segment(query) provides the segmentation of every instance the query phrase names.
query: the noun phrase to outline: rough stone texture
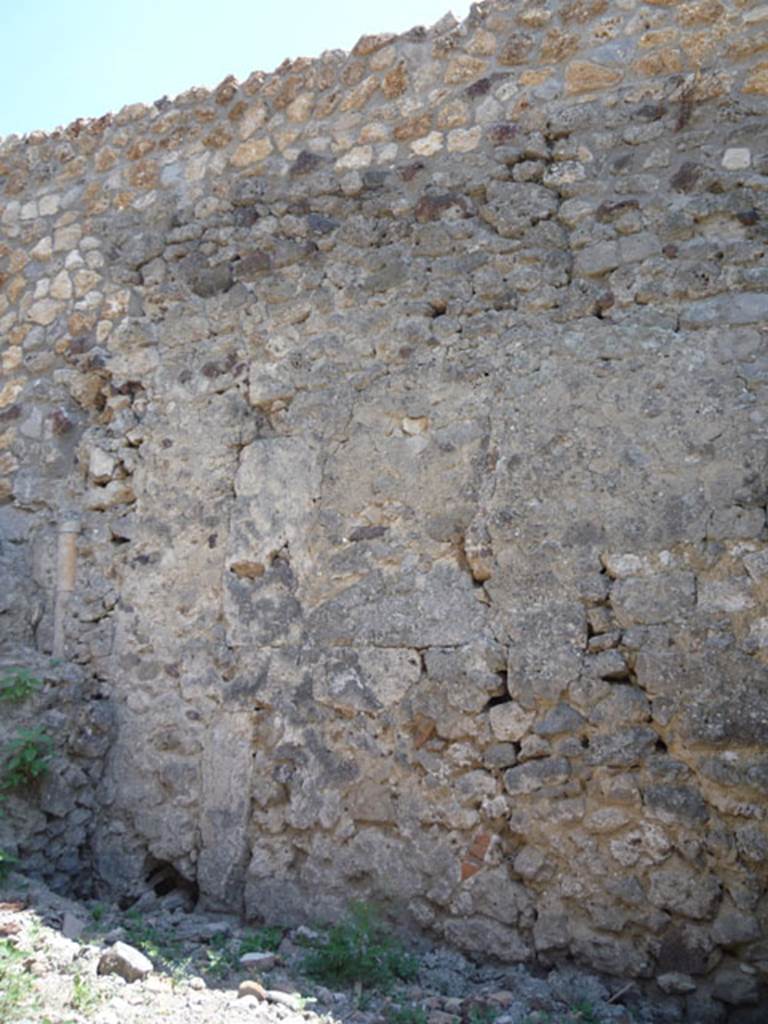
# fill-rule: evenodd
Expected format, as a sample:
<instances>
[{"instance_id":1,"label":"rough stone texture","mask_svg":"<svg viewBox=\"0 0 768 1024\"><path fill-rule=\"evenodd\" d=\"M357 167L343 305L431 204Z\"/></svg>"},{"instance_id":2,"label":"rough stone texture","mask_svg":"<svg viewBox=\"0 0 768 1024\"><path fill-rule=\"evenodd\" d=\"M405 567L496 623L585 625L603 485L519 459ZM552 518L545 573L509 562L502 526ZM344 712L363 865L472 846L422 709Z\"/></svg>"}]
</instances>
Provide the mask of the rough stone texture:
<instances>
[{"instance_id":1,"label":"rough stone texture","mask_svg":"<svg viewBox=\"0 0 768 1024\"><path fill-rule=\"evenodd\" d=\"M101 955L97 969L99 974L117 974L129 983L146 977L153 971L153 966L150 960L139 950L124 942L117 942Z\"/></svg>"},{"instance_id":2,"label":"rough stone texture","mask_svg":"<svg viewBox=\"0 0 768 1024\"><path fill-rule=\"evenodd\" d=\"M678 1008L693 977L689 1007L750 1004L766 979L768 696L765 217L768 174L765 63L744 42L758 8L745 4L493 3L476 5L466 22L374 41L223 87L0 144L0 626L17 659L52 649L56 519L79 512L78 579L66 616L66 653L105 721L66 756L94 758L88 787L58 787L51 812L17 801L17 850L58 884L88 876L123 893L137 892L159 864L198 887L208 904L288 922L337 913L352 895L381 899L414 926L428 928L466 950L547 964L569 956L598 970L663 982ZM83 707L62 703L62 728Z\"/></svg>"}]
</instances>

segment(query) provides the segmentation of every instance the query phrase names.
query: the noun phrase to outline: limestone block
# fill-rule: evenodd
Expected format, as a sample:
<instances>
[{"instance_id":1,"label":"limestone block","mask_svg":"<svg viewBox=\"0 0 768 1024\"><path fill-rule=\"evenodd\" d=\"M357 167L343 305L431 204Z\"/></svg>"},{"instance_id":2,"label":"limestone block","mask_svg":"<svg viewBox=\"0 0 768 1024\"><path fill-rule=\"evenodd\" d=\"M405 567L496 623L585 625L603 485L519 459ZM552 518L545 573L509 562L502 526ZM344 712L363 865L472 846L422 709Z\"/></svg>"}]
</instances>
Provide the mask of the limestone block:
<instances>
[{"instance_id":1,"label":"limestone block","mask_svg":"<svg viewBox=\"0 0 768 1024\"><path fill-rule=\"evenodd\" d=\"M63 312L65 308L61 302L51 298L43 298L32 305L28 312L28 319L34 323L44 326L48 326Z\"/></svg>"},{"instance_id":2,"label":"limestone block","mask_svg":"<svg viewBox=\"0 0 768 1024\"><path fill-rule=\"evenodd\" d=\"M116 460L112 455L95 446L90 448L88 455L88 475L94 482L100 484L107 483L113 476L117 465Z\"/></svg>"},{"instance_id":3,"label":"limestone block","mask_svg":"<svg viewBox=\"0 0 768 1024\"><path fill-rule=\"evenodd\" d=\"M353 638L357 642L384 646L425 647L469 643L482 634L485 617L483 606L475 596L472 585L467 576L448 563L441 563L425 574L372 572L361 581L343 590L339 596L322 604L309 616L308 627L319 641L327 643L349 643Z\"/></svg>"},{"instance_id":4,"label":"limestone block","mask_svg":"<svg viewBox=\"0 0 768 1024\"><path fill-rule=\"evenodd\" d=\"M152 962L145 955L135 948L124 942L117 942L102 954L97 969L99 974L116 974L128 982L141 980L153 972Z\"/></svg>"},{"instance_id":5,"label":"limestone block","mask_svg":"<svg viewBox=\"0 0 768 1024\"><path fill-rule=\"evenodd\" d=\"M695 604L695 582L693 574L684 572L670 572L646 577L632 577L617 581L611 592L611 605L619 625L648 624L677 620L687 615Z\"/></svg>"},{"instance_id":6,"label":"limestone block","mask_svg":"<svg viewBox=\"0 0 768 1024\"><path fill-rule=\"evenodd\" d=\"M520 741L530 727L535 717L535 711L527 712L516 702L513 701L493 706L488 714L494 735L499 739L514 742Z\"/></svg>"},{"instance_id":7,"label":"limestone block","mask_svg":"<svg viewBox=\"0 0 768 1024\"><path fill-rule=\"evenodd\" d=\"M253 768L253 723L250 713L222 713L209 731L202 760L202 812L200 826L201 849L198 861L198 878L206 893L226 907L240 890L245 876L250 803L250 790Z\"/></svg>"},{"instance_id":8,"label":"limestone block","mask_svg":"<svg viewBox=\"0 0 768 1024\"><path fill-rule=\"evenodd\" d=\"M306 546L306 532L314 504L319 494L321 474L318 454L300 437L276 437L258 440L243 449L234 482L237 501L234 507L231 526L230 557L234 560L246 560L267 563L288 544L293 559L300 557Z\"/></svg>"},{"instance_id":9,"label":"limestone block","mask_svg":"<svg viewBox=\"0 0 768 1024\"><path fill-rule=\"evenodd\" d=\"M359 711L374 712L398 703L417 682L421 673L421 663L417 652L392 648L360 647L354 649L340 649L322 659L313 675L312 689L314 698L320 703L348 712Z\"/></svg>"}]
</instances>

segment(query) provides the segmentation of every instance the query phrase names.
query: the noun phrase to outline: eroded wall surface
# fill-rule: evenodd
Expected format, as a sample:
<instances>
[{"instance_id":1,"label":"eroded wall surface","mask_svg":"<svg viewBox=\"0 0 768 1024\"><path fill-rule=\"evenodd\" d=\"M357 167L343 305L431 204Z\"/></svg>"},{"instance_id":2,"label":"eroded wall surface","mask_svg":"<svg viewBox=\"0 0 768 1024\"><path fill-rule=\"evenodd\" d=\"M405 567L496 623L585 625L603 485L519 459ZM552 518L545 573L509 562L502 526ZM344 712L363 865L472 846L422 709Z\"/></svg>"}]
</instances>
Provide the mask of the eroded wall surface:
<instances>
[{"instance_id":1,"label":"eroded wall surface","mask_svg":"<svg viewBox=\"0 0 768 1024\"><path fill-rule=\"evenodd\" d=\"M350 55L334 52L249 78L0 146L0 448L0 629L17 650L51 651L58 520L79 514L78 582L66 619L66 654L108 699L116 729L87 828L94 872L119 891L135 891L153 864L170 863L213 904L284 922L337 913L354 894L382 900L411 924L429 928L460 948L513 961L567 957L609 972L663 981L694 1015L712 1002L753 1003L768 972L766 792L768 788L768 546L766 534L768 7L747 1L504 3L477 4L466 23L361 40ZM59 820L51 811L29 831L33 843ZM41 854L39 870L68 874Z\"/></svg>"}]
</instances>

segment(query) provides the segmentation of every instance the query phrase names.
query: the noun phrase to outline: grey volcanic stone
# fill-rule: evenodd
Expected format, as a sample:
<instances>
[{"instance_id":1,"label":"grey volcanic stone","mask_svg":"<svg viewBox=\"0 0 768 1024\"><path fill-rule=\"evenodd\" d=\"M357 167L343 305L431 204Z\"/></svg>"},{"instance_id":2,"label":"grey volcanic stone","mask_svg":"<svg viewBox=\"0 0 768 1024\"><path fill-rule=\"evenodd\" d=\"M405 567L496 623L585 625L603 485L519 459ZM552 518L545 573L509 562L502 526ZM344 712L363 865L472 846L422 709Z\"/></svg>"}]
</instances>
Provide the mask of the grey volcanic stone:
<instances>
[{"instance_id":1,"label":"grey volcanic stone","mask_svg":"<svg viewBox=\"0 0 768 1024\"><path fill-rule=\"evenodd\" d=\"M568 761L563 758L546 758L539 761L531 761L508 770L504 775L504 783L508 792L512 794L521 794L530 793L545 786L556 786L566 781L570 773L570 767Z\"/></svg>"},{"instance_id":2,"label":"grey volcanic stone","mask_svg":"<svg viewBox=\"0 0 768 1024\"><path fill-rule=\"evenodd\" d=\"M704 919L712 916L720 898L721 886L713 875L701 874L683 866L666 865L651 871L650 876L649 900L653 905L663 909L680 912L693 919Z\"/></svg>"},{"instance_id":3,"label":"grey volcanic stone","mask_svg":"<svg viewBox=\"0 0 768 1024\"><path fill-rule=\"evenodd\" d=\"M735 967L724 967L718 970L714 978L713 991L714 996L729 1005L734 1006L740 1006L757 1005L761 992L760 979L754 974L748 974Z\"/></svg>"},{"instance_id":4,"label":"grey volcanic stone","mask_svg":"<svg viewBox=\"0 0 768 1024\"><path fill-rule=\"evenodd\" d=\"M745 293L737 295L721 296L688 304L683 312L682 320L683 326L698 327L714 324L758 324L764 322L768 315L768 293Z\"/></svg>"}]
</instances>

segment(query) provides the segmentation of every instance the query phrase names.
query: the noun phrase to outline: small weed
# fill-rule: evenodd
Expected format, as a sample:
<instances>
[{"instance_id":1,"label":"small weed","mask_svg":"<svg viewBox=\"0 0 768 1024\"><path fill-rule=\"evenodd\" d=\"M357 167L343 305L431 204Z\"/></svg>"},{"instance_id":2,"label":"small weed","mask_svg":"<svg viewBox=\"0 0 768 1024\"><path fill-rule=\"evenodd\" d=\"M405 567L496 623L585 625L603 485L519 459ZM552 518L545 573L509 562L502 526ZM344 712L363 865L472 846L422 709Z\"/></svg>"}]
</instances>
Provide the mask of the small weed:
<instances>
[{"instance_id":1,"label":"small weed","mask_svg":"<svg viewBox=\"0 0 768 1024\"><path fill-rule=\"evenodd\" d=\"M600 1024L599 1018L596 1016L596 1012L592 1004L586 1000L582 1000L571 1006L570 1011L573 1016L574 1024Z\"/></svg>"},{"instance_id":2,"label":"small weed","mask_svg":"<svg viewBox=\"0 0 768 1024\"><path fill-rule=\"evenodd\" d=\"M9 744L0 781L0 789L5 790L13 789L23 784L28 783L44 775L47 771L53 748L53 739L42 729L21 729Z\"/></svg>"},{"instance_id":3,"label":"small weed","mask_svg":"<svg viewBox=\"0 0 768 1024\"><path fill-rule=\"evenodd\" d=\"M298 1010L301 1012L311 1009L313 1005L317 1003L317 999L315 997L307 996L303 996L297 993L295 997Z\"/></svg>"},{"instance_id":4,"label":"small weed","mask_svg":"<svg viewBox=\"0 0 768 1024\"><path fill-rule=\"evenodd\" d=\"M89 979L78 973L73 976L73 994L70 1001L71 1007L82 1014L87 1015L96 1009L101 1000L101 995Z\"/></svg>"},{"instance_id":5,"label":"small weed","mask_svg":"<svg viewBox=\"0 0 768 1024\"><path fill-rule=\"evenodd\" d=\"M418 969L417 959L406 952L398 942L386 932L372 907L366 903L354 902L346 918L330 929L324 941L316 942L303 960L303 967L307 974L323 984L342 987L358 986L387 991L397 980L410 981L416 976Z\"/></svg>"},{"instance_id":6,"label":"small weed","mask_svg":"<svg viewBox=\"0 0 768 1024\"><path fill-rule=\"evenodd\" d=\"M224 934L213 935L209 945L205 952L207 961L205 971L215 979L221 980L229 976L238 966L238 953L233 947L232 940Z\"/></svg>"},{"instance_id":7,"label":"small weed","mask_svg":"<svg viewBox=\"0 0 768 1024\"><path fill-rule=\"evenodd\" d=\"M256 952L275 952L279 946L285 930L280 927L266 927L246 934L238 941L223 934L213 936L205 952L205 963L203 967L205 973L218 980L222 980L240 968L240 958L247 953Z\"/></svg>"},{"instance_id":8,"label":"small weed","mask_svg":"<svg viewBox=\"0 0 768 1024\"><path fill-rule=\"evenodd\" d=\"M468 1020L469 1024L493 1024L499 1014L499 1009L485 1004L476 1004L469 1009Z\"/></svg>"},{"instance_id":9,"label":"small weed","mask_svg":"<svg viewBox=\"0 0 768 1024\"><path fill-rule=\"evenodd\" d=\"M94 903L90 909L90 915L94 923L98 924L103 920L106 910L105 906L100 903Z\"/></svg>"},{"instance_id":10,"label":"small weed","mask_svg":"<svg viewBox=\"0 0 768 1024\"><path fill-rule=\"evenodd\" d=\"M0 678L0 701L19 702L27 698L43 685L43 681L33 675L29 670L24 668L14 668Z\"/></svg>"},{"instance_id":11,"label":"small weed","mask_svg":"<svg viewBox=\"0 0 768 1024\"><path fill-rule=\"evenodd\" d=\"M0 883L5 882L11 873L19 862L18 858L10 852L0 848Z\"/></svg>"},{"instance_id":12,"label":"small weed","mask_svg":"<svg viewBox=\"0 0 768 1024\"><path fill-rule=\"evenodd\" d=\"M192 957L183 955L183 946L179 939L168 931L154 928L146 923L139 911L129 911L126 915L126 938L129 943L142 951L152 962L156 969L164 971L178 981L188 975Z\"/></svg>"},{"instance_id":13,"label":"small weed","mask_svg":"<svg viewBox=\"0 0 768 1024\"><path fill-rule=\"evenodd\" d=\"M0 761L0 815L6 792L34 780L47 772L54 741L41 729L20 729L11 740ZM0 702L21 702L44 684L37 678L27 669L21 667L12 669L0 677ZM5 882L18 861L10 851L0 849L0 883Z\"/></svg>"},{"instance_id":14,"label":"small weed","mask_svg":"<svg viewBox=\"0 0 768 1024\"><path fill-rule=\"evenodd\" d=\"M4 1023L26 1018L34 1007L33 982L25 967L25 961L29 954L17 948L10 940L2 939L0 943L0 1018Z\"/></svg>"},{"instance_id":15,"label":"small weed","mask_svg":"<svg viewBox=\"0 0 768 1024\"><path fill-rule=\"evenodd\" d=\"M246 934L240 942L238 957L250 952L276 952L282 941L285 929L279 926L268 926Z\"/></svg>"},{"instance_id":16,"label":"small weed","mask_svg":"<svg viewBox=\"0 0 768 1024\"><path fill-rule=\"evenodd\" d=\"M422 1007L416 1006L398 1006L390 1008L387 1014L387 1018L388 1024L427 1024L427 1013Z\"/></svg>"}]
</instances>

